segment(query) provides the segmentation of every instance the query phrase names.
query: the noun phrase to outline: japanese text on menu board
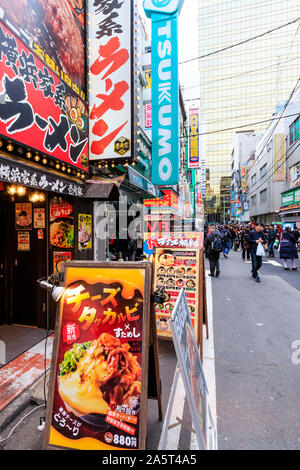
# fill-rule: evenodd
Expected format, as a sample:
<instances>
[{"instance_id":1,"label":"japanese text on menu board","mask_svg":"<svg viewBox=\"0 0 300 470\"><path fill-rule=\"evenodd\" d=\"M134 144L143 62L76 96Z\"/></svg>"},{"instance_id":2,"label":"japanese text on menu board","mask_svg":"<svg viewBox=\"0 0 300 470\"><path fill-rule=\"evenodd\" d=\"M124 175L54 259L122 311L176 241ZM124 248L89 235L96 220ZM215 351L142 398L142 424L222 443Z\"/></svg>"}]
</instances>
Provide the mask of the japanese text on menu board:
<instances>
[{"instance_id":1,"label":"japanese text on menu board","mask_svg":"<svg viewBox=\"0 0 300 470\"><path fill-rule=\"evenodd\" d=\"M144 269L126 268L81 268L66 266L66 287L61 306L61 319L60 336L57 357L57 365L49 444L59 446L81 449L138 449L139 443L141 392L144 291L145 273Z\"/></svg>"}]
</instances>

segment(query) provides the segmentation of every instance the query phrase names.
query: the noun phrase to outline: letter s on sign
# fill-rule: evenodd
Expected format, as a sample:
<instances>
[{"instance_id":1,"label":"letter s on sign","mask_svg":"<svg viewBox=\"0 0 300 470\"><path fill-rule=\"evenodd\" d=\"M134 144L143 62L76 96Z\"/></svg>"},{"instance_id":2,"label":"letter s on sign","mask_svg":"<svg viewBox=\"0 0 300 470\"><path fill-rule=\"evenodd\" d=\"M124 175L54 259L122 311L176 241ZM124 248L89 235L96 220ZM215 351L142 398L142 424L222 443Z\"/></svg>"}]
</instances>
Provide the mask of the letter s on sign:
<instances>
[{"instance_id":1,"label":"letter s on sign","mask_svg":"<svg viewBox=\"0 0 300 470\"><path fill-rule=\"evenodd\" d=\"M299 365L300 363L300 340L295 340L292 344L292 349L295 349L295 351L292 355L292 363L295 365Z\"/></svg>"},{"instance_id":2,"label":"letter s on sign","mask_svg":"<svg viewBox=\"0 0 300 470\"><path fill-rule=\"evenodd\" d=\"M159 169L159 175L162 181L166 181L171 177L172 171L172 167L170 159L166 157L165 157L160 161L158 171Z\"/></svg>"}]
</instances>

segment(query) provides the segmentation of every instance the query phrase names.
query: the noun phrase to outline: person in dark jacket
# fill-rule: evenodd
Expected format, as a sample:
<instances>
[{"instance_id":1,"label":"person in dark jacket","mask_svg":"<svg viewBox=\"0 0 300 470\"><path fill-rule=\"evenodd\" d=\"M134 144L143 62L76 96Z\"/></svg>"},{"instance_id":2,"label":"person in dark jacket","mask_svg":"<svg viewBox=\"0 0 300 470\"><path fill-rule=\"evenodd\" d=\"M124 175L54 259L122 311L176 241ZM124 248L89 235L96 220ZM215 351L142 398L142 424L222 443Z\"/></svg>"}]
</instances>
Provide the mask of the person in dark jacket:
<instances>
[{"instance_id":1,"label":"person in dark jacket","mask_svg":"<svg viewBox=\"0 0 300 470\"><path fill-rule=\"evenodd\" d=\"M223 246L222 245L222 236L219 230L217 230L215 226L211 225L208 230L208 232L205 243L205 254L209 261L210 269L210 276L212 277L216 276L217 278L220 274L220 265L219 261L220 253L222 252L222 248L217 251L214 248L216 238L219 240L219 245Z\"/></svg>"},{"instance_id":2,"label":"person in dark jacket","mask_svg":"<svg viewBox=\"0 0 300 470\"><path fill-rule=\"evenodd\" d=\"M287 263L287 259L291 260L291 266L293 270L297 270L296 264L295 263L295 259L298 258L297 248L296 245L297 241L295 237L291 232L291 230L289 226L288 225L284 231L283 231L280 243L280 249L279 247L280 254L280 258L284 260L284 268L285 270L289 270Z\"/></svg>"},{"instance_id":3,"label":"person in dark jacket","mask_svg":"<svg viewBox=\"0 0 300 470\"><path fill-rule=\"evenodd\" d=\"M247 238L249 235L251 227L245 227L241 234L241 238L242 254L242 259L245 260L247 255L247 260L250 260L250 246L247 240Z\"/></svg>"},{"instance_id":4,"label":"person in dark jacket","mask_svg":"<svg viewBox=\"0 0 300 470\"><path fill-rule=\"evenodd\" d=\"M232 235L230 230L229 229L228 225L225 225L224 229L222 233L223 237L223 246L224 244L223 256L227 259L232 245Z\"/></svg>"},{"instance_id":5,"label":"person in dark jacket","mask_svg":"<svg viewBox=\"0 0 300 470\"><path fill-rule=\"evenodd\" d=\"M250 251L252 263L252 276L256 282L260 282L260 279L258 275L258 271L262 266L262 256L259 256L256 254L258 245L259 243L266 244L266 238L263 232L263 226L260 222L255 224L255 229L249 232L249 234L246 239L250 247Z\"/></svg>"},{"instance_id":6,"label":"person in dark jacket","mask_svg":"<svg viewBox=\"0 0 300 470\"><path fill-rule=\"evenodd\" d=\"M268 234L267 232L268 248L268 258L276 256L274 254L274 249L273 249L276 238L278 233L273 224L272 223L269 227Z\"/></svg>"}]
</instances>

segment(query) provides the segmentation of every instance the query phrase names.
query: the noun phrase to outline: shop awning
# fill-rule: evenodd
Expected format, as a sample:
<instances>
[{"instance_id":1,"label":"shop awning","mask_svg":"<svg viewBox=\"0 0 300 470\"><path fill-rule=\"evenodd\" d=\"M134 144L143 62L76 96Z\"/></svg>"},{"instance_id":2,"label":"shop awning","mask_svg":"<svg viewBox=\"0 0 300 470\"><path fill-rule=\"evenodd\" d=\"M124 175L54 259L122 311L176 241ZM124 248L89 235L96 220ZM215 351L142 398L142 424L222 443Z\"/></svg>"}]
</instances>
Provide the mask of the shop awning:
<instances>
[{"instance_id":1,"label":"shop awning","mask_svg":"<svg viewBox=\"0 0 300 470\"><path fill-rule=\"evenodd\" d=\"M41 170L33 165L29 165L10 158L0 153L0 181L11 184L19 184L41 190L57 192L58 193L73 196L83 196L83 183L78 182L70 178L70 179L62 177L53 172L53 173L45 170Z\"/></svg>"},{"instance_id":2,"label":"shop awning","mask_svg":"<svg viewBox=\"0 0 300 470\"><path fill-rule=\"evenodd\" d=\"M97 176L95 176L85 182L84 188L84 192L83 196L84 198L113 200L119 198L119 189L126 175L122 175L114 178L104 178Z\"/></svg>"}]
</instances>

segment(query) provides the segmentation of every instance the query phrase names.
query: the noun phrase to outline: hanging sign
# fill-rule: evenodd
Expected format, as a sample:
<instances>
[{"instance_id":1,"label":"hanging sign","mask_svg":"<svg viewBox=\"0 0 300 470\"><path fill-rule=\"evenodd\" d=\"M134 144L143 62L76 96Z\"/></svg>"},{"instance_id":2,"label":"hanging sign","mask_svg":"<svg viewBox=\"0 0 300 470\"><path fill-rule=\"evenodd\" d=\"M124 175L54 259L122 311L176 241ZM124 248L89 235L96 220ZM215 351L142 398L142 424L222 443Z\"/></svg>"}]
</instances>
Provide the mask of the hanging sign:
<instances>
[{"instance_id":1,"label":"hanging sign","mask_svg":"<svg viewBox=\"0 0 300 470\"><path fill-rule=\"evenodd\" d=\"M89 158L93 160L127 158L132 155L132 125L132 101L133 59L131 51L133 46L133 26L132 22L134 3L130 0L103 2L88 0L88 37L90 45L88 67L89 87L90 120L89 133L90 151Z\"/></svg>"},{"instance_id":2,"label":"hanging sign","mask_svg":"<svg viewBox=\"0 0 300 470\"><path fill-rule=\"evenodd\" d=\"M60 303L59 320L53 353L54 357L50 382L50 394L44 446L91 450L133 450L145 448L148 381L149 336L151 269L151 263L103 263L71 261L65 265L65 290Z\"/></svg>"},{"instance_id":3,"label":"hanging sign","mask_svg":"<svg viewBox=\"0 0 300 470\"><path fill-rule=\"evenodd\" d=\"M188 167L192 169L200 168L200 160L199 137L199 109L190 109L189 112L189 150Z\"/></svg>"},{"instance_id":4,"label":"hanging sign","mask_svg":"<svg viewBox=\"0 0 300 470\"><path fill-rule=\"evenodd\" d=\"M34 228L40 229L44 229L45 227L45 208L34 208Z\"/></svg>"},{"instance_id":5,"label":"hanging sign","mask_svg":"<svg viewBox=\"0 0 300 470\"><path fill-rule=\"evenodd\" d=\"M151 66L152 107L152 182L156 185L174 185L179 183L179 104L178 50L178 15L184 0L144 0L144 9L152 24L151 51Z\"/></svg>"}]
</instances>

